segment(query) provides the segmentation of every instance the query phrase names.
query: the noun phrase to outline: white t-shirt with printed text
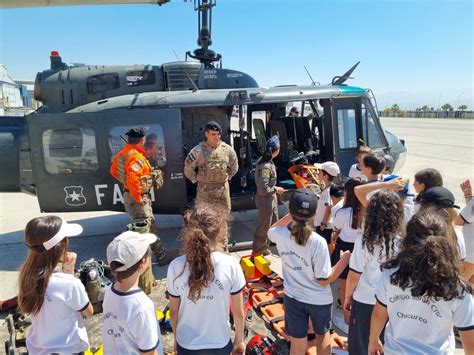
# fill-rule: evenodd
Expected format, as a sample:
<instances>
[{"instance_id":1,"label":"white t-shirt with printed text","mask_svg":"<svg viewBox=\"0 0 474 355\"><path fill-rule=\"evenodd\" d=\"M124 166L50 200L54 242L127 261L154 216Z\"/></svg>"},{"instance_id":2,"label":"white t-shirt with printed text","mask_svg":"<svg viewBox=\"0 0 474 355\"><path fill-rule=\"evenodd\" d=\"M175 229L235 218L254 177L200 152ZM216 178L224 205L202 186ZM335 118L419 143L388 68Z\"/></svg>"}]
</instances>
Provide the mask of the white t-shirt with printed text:
<instances>
[{"instance_id":1,"label":"white t-shirt with printed text","mask_svg":"<svg viewBox=\"0 0 474 355\"><path fill-rule=\"evenodd\" d=\"M330 196L330 186L332 185L327 185L322 191L319 199L317 205L317 207L314 220L314 226L319 227L321 223L323 220L327 205L332 207L332 200ZM333 222L332 217L333 216L329 215L329 218L326 224L326 229L332 229L333 227Z\"/></svg>"},{"instance_id":2,"label":"white t-shirt with printed text","mask_svg":"<svg viewBox=\"0 0 474 355\"><path fill-rule=\"evenodd\" d=\"M397 269L390 269L383 272L376 291L376 297L378 302L387 308L389 319L385 332L385 342L384 346L385 354L453 354L455 347L455 341L453 331L453 326L457 327L460 331L474 328L474 302L471 294L465 292L462 297L448 301L442 300L427 300L422 297L414 298L409 287L403 290L399 287L390 283L390 275L394 273Z\"/></svg>"},{"instance_id":3,"label":"white t-shirt with printed text","mask_svg":"<svg viewBox=\"0 0 474 355\"><path fill-rule=\"evenodd\" d=\"M462 229L463 234L465 243L466 255L465 261L470 263L474 263L474 199L471 199L465 207L461 210L460 215L464 222L465 223Z\"/></svg>"},{"instance_id":4,"label":"white t-shirt with printed text","mask_svg":"<svg viewBox=\"0 0 474 355\"><path fill-rule=\"evenodd\" d=\"M361 171L357 166L357 163L352 165L349 171L349 175L348 176L353 179L357 179L361 181L366 182L367 180L367 178Z\"/></svg>"},{"instance_id":5,"label":"white t-shirt with printed text","mask_svg":"<svg viewBox=\"0 0 474 355\"><path fill-rule=\"evenodd\" d=\"M333 220L334 221L335 214L336 214L338 210L339 210L343 207L344 203L344 198L341 199L341 200L334 205L333 206L331 210L331 217Z\"/></svg>"},{"instance_id":6,"label":"white t-shirt with printed text","mask_svg":"<svg viewBox=\"0 0 474 355\"><path fill-rule=\"evenodd\" d=\"M103 323L102 334L104 354L138 354L156 349L159 355L163 355L163 345L161 338L160 330L154 305L150 298L140 289L137 289L126 292L117 291L112 284L106 290L103 303Z\"/></svg>"},{"instance_id":7,"label":"white t-shirt with printed text","mask_svg":"<svg viewBox=\"0 0 474 355\"><path fill-rule=\"evenodd\" d=\"M83 318L80 312L84 311L89 306L89 300L84 286L79 279L70 274L57 272L52 274L49 280L44 298L44 302L39 312L34 315L30 315L32 324L29 330L26 342L27 347L30 354L43 355L54 353L78 353L87 350L89 344L86 330Z\"/></svg>"},{"instance_id":8,"label":"white t-shirt with printed text","mask_svg":"<svg viewBox=\"0 0 474 355\"><path fill-rule=\"evenodd\" d=\"M352 223L352 219L353 215L351 206L346 208L343 208L338 211L335 216L333 224L333 227L341 231L340 232L338 238L346 242L351 243L355 243L356 239L363 234L363 228L354 229L351 227Z\"/></svg>"},{"instance_id":9,"label":"white t-shirt with printed text","mask_svg":"<svg viewBox=\"0 0 474 355\"><path fill-rule=\"evenodd\" d=\"M219 252L212 252L211 256L214 266L214 279L208 286L202 290L200 297L195 304L188 298L189 292L188 280L190 275L189 267L186 261L186 254L173 260L169 266L167 277L167 290L171 297L180 297L177 326L177 343L182 347L189 350L210 349L224 348L230 340L229 318L230 302L231 295L241 292L245 285L245 278L237 259L232 256Z\"/></svg>"},{"instance_id":10,"label":"white t-shirt with printed text","mask_svg":"<svg viewBox=\"0 0 474 355\"><path fill-rule=\"evenodd\" d=\"M350 270L361 275L353 295L353 299L361 303L373 305L376 303L375 294L376 288L382 274L380 267L381 264L386 261L385 247L374 246L374 252L373 254L369 252L366 245L363 246L363 236L361 235L356 239L353 251L350 258L349 266ZM400 238L396 236L393 243L393 248L390 257L396 256L399 248Z\"/></svg>"},{"instance_id":11,"label":"white t-shirt with printed text","mask_svg":"<svg viewBox=\"0 0 474 355\"><path fill-rule=\"evenodd\" d=\"M284 227L271 227L268 232L268 237L272 242L276 243L282 264L285 294L292 298L304 303L318 305L326 305L331 304L333 300L330 286L321 286L317 280L320 279L327 279L330 275L332 271L327 243L324 238L314 232L312 233L304 246L298 245L292 236L288 228Z\"/></svg>"}]
</instances>

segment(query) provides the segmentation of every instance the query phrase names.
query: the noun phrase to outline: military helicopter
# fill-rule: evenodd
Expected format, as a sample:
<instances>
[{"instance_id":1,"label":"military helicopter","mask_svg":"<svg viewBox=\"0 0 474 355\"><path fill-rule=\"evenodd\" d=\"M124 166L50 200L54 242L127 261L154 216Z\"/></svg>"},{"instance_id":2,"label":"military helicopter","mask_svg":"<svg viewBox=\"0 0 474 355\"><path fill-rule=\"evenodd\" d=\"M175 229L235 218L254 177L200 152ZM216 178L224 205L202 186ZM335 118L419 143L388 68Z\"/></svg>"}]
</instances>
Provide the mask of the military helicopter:
<instances>
[{"instance_id":1,"label":"military helicopter","mask_svg":"<svg viewBox=\"0 0 474 355\"><path fill-rule=\"evenodd\" d=\"M210 120L218 121L223 128L222 139L233 146L239 158L239 171L231 182L232 207L234 211L253 209L255 190L253 176L256 159L262 154L267 138L278 132L281 142L281 153L277 161L279 185L290 189L295 187L286 170L296 164L333 160L339 164L342 172L347 172L354 161L358 147L363 144L382 154L390 154L396 162L395 171L403 164L406 154L404 142L382 127L377 112L375 98L371 90L345 84L359 63L327 85L259 87L256 80L246 73L222 67L222 55L210 50L211 40L212 10L216 4L216 0L194 0L194 7L198 14L198 49L186 53L186 60L154 65L103 66L99 65L67 65L56 50L51 52L50 68L37 74L34 89L35 99L43 103L42 107L25 117L0 119L0 191L19 191L36 195L42 212L73 212L106 210L123 211L121 186L110 176L109 169L113 156L125 145L121 137L131 127L140 125L147 127L146 148L148 157L152 164L164 172L165 182L161 189L152 193L154 213L177 214L192 201L195 195L194 187L184 178L183 167L187 152L202 139L205 123ZM0 3L0 8L65 5L61 0L5 0ZM170 0L145 1L131 0L72 0L67 5L152 2L161 5ZM300 108L301 113L289 116L288 103Z\"/></svg>"}]
</instances>

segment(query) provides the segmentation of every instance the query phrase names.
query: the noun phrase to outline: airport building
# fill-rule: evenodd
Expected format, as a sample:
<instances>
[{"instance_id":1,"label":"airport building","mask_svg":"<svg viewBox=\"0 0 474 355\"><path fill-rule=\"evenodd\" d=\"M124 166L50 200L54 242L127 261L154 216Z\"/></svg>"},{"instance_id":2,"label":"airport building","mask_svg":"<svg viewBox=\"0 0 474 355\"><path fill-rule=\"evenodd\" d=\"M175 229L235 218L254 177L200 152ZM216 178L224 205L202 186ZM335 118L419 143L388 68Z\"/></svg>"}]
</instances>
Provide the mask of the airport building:
<instances>
[{"instance_id":1,"label":"airport building","mask_svg":"<svg viewBox=\"0 0 474 355\"><path fill-rule=\"evenodd\" d=\"M16 80L12 79L4 65L0 64L0 116L20 116L25 115L37 109L42 104L34 99L33 96L34 81L30 80Z\"/></svg>"}]
</instances>

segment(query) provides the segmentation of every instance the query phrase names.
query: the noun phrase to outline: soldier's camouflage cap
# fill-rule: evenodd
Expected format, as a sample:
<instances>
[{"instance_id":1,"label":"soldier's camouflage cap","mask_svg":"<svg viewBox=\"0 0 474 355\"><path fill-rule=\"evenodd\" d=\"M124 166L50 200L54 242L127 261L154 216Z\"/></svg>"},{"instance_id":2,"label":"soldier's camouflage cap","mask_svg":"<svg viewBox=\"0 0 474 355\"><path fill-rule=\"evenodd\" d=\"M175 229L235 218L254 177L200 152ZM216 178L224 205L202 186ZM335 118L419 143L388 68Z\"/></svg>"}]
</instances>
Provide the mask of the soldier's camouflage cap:
<instances>
[{"instance_id":1,"label":"soldier's camouflage cap","mask_svg":"<svg viewBox=\"0 0 474 355\"><path fill-rule=\"evenodd\" d=\"M143 127L134 127L124 134L127 136L131 138L141 138L145 137L146 133L146 129Z\"/></svg>"}]
</instances>

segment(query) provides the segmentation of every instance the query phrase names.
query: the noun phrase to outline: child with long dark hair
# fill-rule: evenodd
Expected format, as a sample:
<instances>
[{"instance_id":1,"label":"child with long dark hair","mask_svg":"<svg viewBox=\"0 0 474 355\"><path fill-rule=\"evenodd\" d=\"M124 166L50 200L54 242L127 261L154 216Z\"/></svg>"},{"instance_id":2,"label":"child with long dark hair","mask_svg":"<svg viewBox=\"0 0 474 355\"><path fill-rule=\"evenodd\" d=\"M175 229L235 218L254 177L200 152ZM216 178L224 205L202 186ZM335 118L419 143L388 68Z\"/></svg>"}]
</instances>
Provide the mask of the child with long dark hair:
<instances>
[{"instance_id":1,"label":"child with long dark hair","mask_svg":"<svg viewBox=\"0 0 474 355\"><path fill-rule=\"evenodd\" d=\"M316 346L318 354L329 354L331 349L329 332L330 328L332 308L332 294L329 284L334 281L348 264L350 253L346 252L342 253L340 260L335 266L331 268L328 246L324 238L314 232L310 223L316 211L317 203L317 196L309 189L294 190L289 203L289 211L293 222L290 229L286 228L285 222L276 223L268 232L269 239L276 243L282 262L284 285L285 328L287 333L291 338L291 354L306 354L307 346L308 321L311 320L316 336Z\"/></svg>"},{"instance_id":2,"label":"child with long dark hair","mask_svg":"<svg viewBox=\"0 0 474 355\"><path fill-rule=\"evenodd\" d=\"M84 287L80 280L74 276L74 265L77 257L75 253L68 252L68 237L73 237L82 233L82 227L77 224L70 224L56 216L43 216L29 221L25 229L25 243L29 250L27 258L20 270L18 302L22 312L29 315L32 323L26 341L29 354L73 353L80 353L88 349L88 337L82 316L89 316L93 314L93 310ZM62 270L58 269L62 262Z\"/></svg>"},{"instance_id":3,"label":"child with long dark hair","mask_svg":"<svg viewBox=\"0 0 474 355\"><path fill-rule=\"evenodd\" d=\"M185 354L239 354L244 352L244 319L242 290L245 285L245 278L237 259L219 251L219 244L224 236L222 227L226 220L226 216L214 209L212 205L200 204L185 213L184 217L185 225L183 232L184 244L184 254L173 261L168 268L167 281L167 290L170 296L169 308L172 326L175 336L176 346L178 355ZM229 318L230 300L232 300L232 310L235 328L234 342L232 343L228 324Z\"/></svg>"},{"instance_id":4,"label":"child with long dark hair","mask_svg":"<svg viewBox=\"0 0 474 355\"><path fill-rule=\"evenodd\" d=\"M381 275L380 265L385 261L393 257L397 252L403 225L404 213L402 201L397 193L385 190L381 190L371 198L366 210L363 234L356 239L349 265L350 270L347 279L344 307L346 312L350 312L349 331L348 341L350 354L363 354L367 352L369 337L371 313L375 304L375 291L377 283Z\"/></svg>"},{"instance_id":5,"label":"child with long dark hair","mask_svg":"<svg viewBox=\"0 0 474 355\"><path fill-rule=\"evenodd\" d=\"M339 261L341 251L347 251L352 252L356 239L362 235L362 229L364 212L364 208L354 193L354 188L362 184L360 180L350 179L344 184L345 196L343 207L335 214L333 225L334 230L332 238L336 245L335 249L331 256L331 264L334 265ZM339 277L339 296L340 302L345 301L346 281L349 270L349 267L346 267ZM347 325L341 322L335 325L347 332ZM344 320L347 324L349 320L349 313L344 310ZM337 323L340 317L333 320Z\"/></svg>"},{"instance_id":6,"label":"child with long dark hair","mask_svg":"<svg viewBox=\"0 0 474 355\"><path fill-rule=\"evenodd\" d=\"M446 224L435 209L431 208L418 211L407 224L406 236L402 241L399 255L383 264L384 270L376 291L377 302L372 314L368 352L372 354L383 353L388 354L445 354L454 352L455 345L453 326L457 326L466 355L474 352L474 306L471 287L459 276L461 263L457 251L446 235L447 231ZM385 332L385 343L383 347L378 337L389 319Z\"/></svg>"},{"instance_id":7,"label":"child with long dark hair","mask_svg":"<svg viewBox=\"0 0 474 355\"><path fill-rule=\"evenodd\" d=\"M443 180L442 176L438 170L431 168L426 168L428 169L423 169L419 171L415 174L414 179L413 186L417 195L415 198L415 213L417 212L420 206L420 203L423 197L425 191L433 187L438 187L443 186Z\"/></svg>"}]
</instances>

